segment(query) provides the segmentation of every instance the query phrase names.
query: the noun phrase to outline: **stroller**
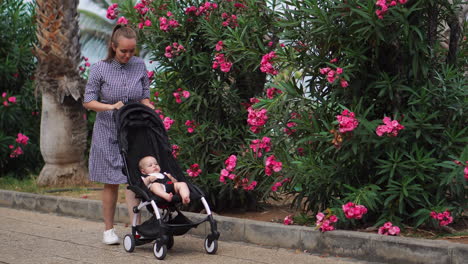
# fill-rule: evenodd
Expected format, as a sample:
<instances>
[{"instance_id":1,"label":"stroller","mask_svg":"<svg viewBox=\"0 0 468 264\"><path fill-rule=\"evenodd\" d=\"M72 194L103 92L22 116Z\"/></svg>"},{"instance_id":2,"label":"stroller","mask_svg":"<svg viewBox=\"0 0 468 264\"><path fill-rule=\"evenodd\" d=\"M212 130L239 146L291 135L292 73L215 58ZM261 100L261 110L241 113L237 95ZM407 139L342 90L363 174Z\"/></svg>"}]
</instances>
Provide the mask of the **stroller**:
<instances>
[{"instance_id":1,"label":"stroller","mask_svg":"<svg viewBox=\"0 0 468 264\"><path fill-rule=\"evenodd\" d=\"M134 216L132 220L132 232L124 237L123 243L124 249L128 252L133 252L136 246L142 245L154 241L153 252L156 258L160 260L164 259L168 250L174 246L174 236L179 236L185 234L191 229L206 221L210 222L211 232L204 241L204 248L208 254L215 254L218 247L218 239L220 235L217 229L217 225L202 191L196 186L187 181L182 171L172 154L172 147L169 143L168 137L163 123L157 114L151 109L140 103L129 103L117 111L114 116L117 128L119 146L124 165L123 171L127 178L129 186L127 188L135 193L136 197L141 200L140 205L133 207ZM208 216L200 221L192 222L175 206L181 202L181 197L175 193L170 203L152 193L144 184L138 167L138 161L145 156L154 156L159 162L162 172L168 172L179 181L186 182L189 188L191 201L201 200ZM151 213L151 217L142 224L137 225L137 221L140 211L144 206Z\"/></svg>"}]
</instances>

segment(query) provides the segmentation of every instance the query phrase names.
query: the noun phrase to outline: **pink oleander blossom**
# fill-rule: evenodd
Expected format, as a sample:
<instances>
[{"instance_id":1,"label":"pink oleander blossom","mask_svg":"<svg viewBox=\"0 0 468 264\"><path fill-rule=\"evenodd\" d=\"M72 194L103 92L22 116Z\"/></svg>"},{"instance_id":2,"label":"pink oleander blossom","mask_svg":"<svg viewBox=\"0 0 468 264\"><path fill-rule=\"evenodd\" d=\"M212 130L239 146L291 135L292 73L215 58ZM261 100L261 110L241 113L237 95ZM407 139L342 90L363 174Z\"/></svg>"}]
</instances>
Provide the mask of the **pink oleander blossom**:
<instances>
[{"instance_id":1,"label":"pink oleander blossom","mask_svg":"<svg viewBox=\"0 0 468 264\"><path fill-rule=\"evenodd\" d=\"M178 156L180 151L180 147L177 145L173 144L172 147L172 154L174 158L178 158L176 157Z\"/></svg>"},{"instance_id":2,"label":"pink oleander blossom","mask_svg":"<svg viewBox=\"0 0 468 264\"><path fill-rule=\"evenodd\" d=\"M170 129L172 125L175 121L173 120L169 117L164 117L163 122L165 129L168 130Z\"/></svg>"},{"instance_id":3,"label":"pink oleander blossom","mask_svg":"<svg viewBox=\"0 0 468 264\"><path fill-rule=\"evenodd\" d=\"M337 216L330 213L327 215L326 215L321 212L319 212L316 216L317 221L316 222L316 228L320 229L322 232L331 231L335 229L333 225L335 223L338 221L338 217Z\"/></svg>"},{"instance_id":4,"label":"pink oleander blossom","mask_svg":"<svg viewBox=\"0 0 468 264\"><path fill-rule=\"evenodd\" d=\"M128 20L124 17L123 16L119 18L117 22L117 24L121 24L126 25L128 24Z\"/></svg>"},{"instance_id":5,"label":"pink oleander blossom","mask_svg":"<svg viewBox=\"0 0 468 264\"><path fill-rule=\"evenodd\" d=\"M398 134L400 130L404 129L404 125L403 127L397 120L393 120L393 121L388 117L384 117L383 120L384 125L381 125L376 128L376 133L378 136L382 136L386 134L389 136L391 136L396 137Z\"/></svg>"},{"instance_id":6,"label":"pink oleander blossom","mask_svg":"<svg viewBox=\"0 0 468 264\"><path fill-rule=\"evenodd\" d=\"M219 67L222 72L228 72L230 71L233 64L226 59L224 54L220 53L219 53L215 55L214 61L212 67L213 69L217 69Z\"/></svg>"},{"instance_id":7,"label":"pink oleander blossom","mask_svg":"<svg viewBox=\"0 0 468 264\"><path fill-rule=\"evenodd\" d=\"M216 52L217 51L221 51L223 48L223 41L218 41L215 47Z\"/></svg>"},{"instance_id":8,"label":"pink oleander blossom","mask_svg":"<svg viewBox=\"0 0 468 264\"><path fill-rule=\"evenodd\" d=\"M21 133L18 133L17 135L16 142L20 144L27 145L28 143L29 137L28 137L25 135Z\"/></svg>"},{"instance_id":9,"label":"pink oleander blossom","mask_svg":"<svg viewBox=\"0 0 468 264\"><path fill-rule=\"evenodd\" d=\"M272 99L274 98L276 94L281 94L282 92L282 90L272 87L268 88L267 87L266 94L267 98Z\"/></svg>"},{"instance_id":10,"label":"pink oleander blossom","mask_svg":"<svg viewBox=\"0 0 468 264\"><path fill-rule=\"evenodd\" d=\"M367 209L365 206L361 205L357 205L351 202L345 203L347 204L342 205L342 208L346 218L351 219L361 219L363 215L367 213Z\"/></svg>"},{"instance_id":11,"label":"pink oleander blossom","mask_svg":"<svg viewBox=\"0 0 468 264\"><path fill-rule=\"evenodd\" d=\"M19 145L17 148L13 150L10 154L10 158L16 158L24 153L23 152L23 151L21 147Z\"/></svg>"},{"instance_id":12,"label":"pink oleander blossom","mask_svg":"<svg viewBox=\"0 0 468 264\"><path fill-rule=\"evenodd\" d=\"M284 218L283 223L285 225L292 225L294 223L292 215L288 215Z\"/></svg>"},{"instance_id":13,"label":"pink oleander blossom","mask_svg":"<svg viewBox=\"0 0 468 264\"><path fill-rule=\"evenodd\" d=\"M278 57L274 51L271 51L271 52L264 55L262 57L260 65L260 70L265 73L273 75L277 75L278 74L278 70L274 68L273 64L274 64L273 60Z\"/></svg>"},{"instance_id":14,"label":"pink oleander blossom","mask_svg":"<svg viewBox=\"0 0 468 264\"><path fill-rule=\"evenodd\" d=\"M274 172L278 172L282 170L282 162L277 161L275 156L273 155L269 156L268 156L265 161L265 173L267 176L271 176L273 173Z\"/></svg>"},{"instance_id":15,"label":"pink oleander blossom","mask_svg":"<svg viewBox=\"0 0 468 264\"><path fill-rule=\"evenodd\" d=\"M113 20L117 18L119 11L118 13L117 7L118 9L118 5L119 4L115 3L113 4L108 7L106 17L111 20Z\"/></svg>"},{"instance_id":16,"label":"pink oleander blossom","mask_svg":"<svg viewBox=\"0 0 468 264\"><path fill-rule=\"evenodd\" d=\"M225 160L226 170L230 172L231 172L235 169L237 162L237 157L236 155L232 155L230 156L229 157L229 158Z\"/></svg>"},{"instance_id":17,"label":"pink oleander blossom","mask_svg":"<svg viewBox=\"0 0 468 264\"><path fill-rule=\"evenodd\" d=\"M271 149L271 139L268 137L264 137L260 140L261 139L256 139L251 141L250 147L255 154L256 157L262 157L262 152L269 152Z\"/></svg>"},{"instance_id":18,"label":"pink oleander blossom","mask_svg":"<svg viewBox=\"0 0 468 264\"><path fill-rule=\"evenodd\" d=\"M275 182L271 188L272 191L274 192L278 191L279 188L283 186L284 183L290 181L290 179L288 178L286 178L278 182Z\"/></svg>"},{"instance_id":19,"label":"pink oleander blossom","mask_svg":"<svg viewBox=\"0 0 468 264\"><path fill-rule=\"evenodd\" d=\"M342 133L350 132L354 130L359 125L359 121L355 118L355 114L352 112L350 112L346 109L342 111L341 115L337 115L336 117L339 123L339 132Z\"/></svg>"},{"instance_id":20,"label":"pink oleander blossom","mask_svg":"<svg viewBox=\"0 0 468 264\"><path fill-rule=\"evenodd\" d=\"M250 129L253 133L259 133L261 129L266 123L268 119L267 113L267 109L254 109L250 106L247 110L248 112L247 123L251 126Z\"/></svg>"},{"instance_id":21,"label":"pink oleander blossom","mask_svg":"<svg viewBox=\"0 0 468 264\"><path fill-rule=\"evenodd\" d=\"M400 233L400 229L398 226L394 226L391 222L386 222L385 224L378 229L378 234L385 235L390 235L395 236L399 234Z\"/></svg>"},{"instance_id":22,"label":"pink oleander blossom","mask_svg":"<svg viewBox=\"0 0 468 264\"><path fill-rule=\"evenodd\" d=\"M195 164L190 165L190 168L186 170L187 173L189 177L197 177L202 173L202 169L201 171L199 164L195 163Z\"/></svg>"},{"instance_id":23,"label":"pink oleander blossom","mask_svg":"<svg viewBox=\"0 0 468 264\"><path fill-rule=\"evenodd\" d=\"M12 103L16 103L16 97L12 96L13 97L9 97L8 100L7 98L8 102Z\"/></svg>"},{"instance_id":24,"label":"pink oleander blossom","mask_svg":"<svg viewBox=\"0 0 468 264\"><path fill-rule=\"evenodd\" d=\"M434 211L431 212L430 215L433 219L435 219L439 222L439 226L446 226L453 222L453 218L448 210L443 211L445 212L438 213Z\"/></svg>"},{"instance_id":25,"label":"pink oleander blossom","mask_svg":"<svg viewBox=\"0 0 468 264\"><path fill-rule=\"evenodd\" d=\"M187 131L188 133L192 133L194 132L196 127L197 127L197 125L194 120L186 120L185 125L187 127Z\"/></svg>"}]
</instances>

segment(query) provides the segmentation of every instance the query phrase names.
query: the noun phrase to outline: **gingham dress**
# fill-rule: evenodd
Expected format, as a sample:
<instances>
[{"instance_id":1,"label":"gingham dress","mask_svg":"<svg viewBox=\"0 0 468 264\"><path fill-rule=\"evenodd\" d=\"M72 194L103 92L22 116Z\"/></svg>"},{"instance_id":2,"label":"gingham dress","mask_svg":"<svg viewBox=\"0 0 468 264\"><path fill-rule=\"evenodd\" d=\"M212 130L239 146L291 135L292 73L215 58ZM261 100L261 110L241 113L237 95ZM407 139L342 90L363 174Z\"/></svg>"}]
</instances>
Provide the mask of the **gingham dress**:
<instances>
[{"instance_id":1,"label":"gingham dress","mask_svg":"<svg viewBox=\"0 0 468 264\"><path fill-rule=\"evenodd\" d=\"M84 102L89 102L94 100L108 104L113 104L122 101L123 103L130 102L139 101L145 98L149 98L149 81L144 61L140 58L136 57L132 57L127 64L121 64L114 60L110 62L101 61L96 63L91 66L87 84L85 89ZM94 125L91 148L89 158L89 177L91 181L112 184L121 184L127 182L126 176L122 173L123 163L119 150L117 138L117 130L113 118L113 111L103 111L97 113Z\"/></svg>"}]
</instances>

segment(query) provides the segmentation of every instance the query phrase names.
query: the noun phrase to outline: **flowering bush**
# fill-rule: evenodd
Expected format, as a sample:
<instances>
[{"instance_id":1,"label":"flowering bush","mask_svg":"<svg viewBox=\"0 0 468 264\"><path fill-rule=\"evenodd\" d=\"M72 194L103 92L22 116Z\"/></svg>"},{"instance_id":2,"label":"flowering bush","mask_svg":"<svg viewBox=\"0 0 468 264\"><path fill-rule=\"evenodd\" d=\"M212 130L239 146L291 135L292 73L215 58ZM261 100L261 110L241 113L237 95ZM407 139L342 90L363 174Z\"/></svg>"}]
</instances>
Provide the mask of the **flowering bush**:
<instances>
[{"instance_id":1,"label":"flowering bush","mask_svg":"<svg viewBox=\"0 0 468 264\"><path fill-rule=\"evenodd\" d=\"M117 11L136 27L149 19L151 23L140 30L140 39L161 65L154 72L152 99L159 111L172 121L169 132L172 141L179 146L177 157L186 168L197 162L204 174L193 179L211 192L210 201L215 208L247 205L283 190L296 194L295 204L314 212L342 206L339 196L367 207L366 220L381 224L390 221L418 225L425 215L420 212L434 206L427 197L437 193L435 204L458 205L467 196L463 168L447 163L453 159L468 160L468 150L464 136L467 105L464 100L463 73L467 63L465 56L455 56L458 62L447 65L448 52L440 49L436 40L438 36L427 33L439 23L425 18L434 8L426 1L346 1L323 0L317 1L293 1L288 9L265 5L257 1L188 2L155 0L141 2L136 6L125 1ZM190 96L179 103L174 104L174 90L190 91ZM184 50L172 55L175 43L183 46ZM461 42L458 53L466 54L466 42ZM440 5L439 14L452 11ZM454 215L464 211L459 206ZM232 154L237 158L233 167Z\"/></svg>"},{"instance_id":2,"label":"flowering bush","mask_svg":"<svg viewBox=\"0 0 468 264\"><path fill-rule=\"evenodd\" d=\"M4 30L0 34L2 41L0 52L0 81L2 85L0 93L0 176L10 174L14 177L20 178L25 177L30 173L37 173L42 166L42 160L39 149L40 104L35 97L33 83L34 79L35 59L31 51L36 40L34 17L34 4L20 1L7 0L0 2L0 24Z\"/></svg>"}]
</instances>

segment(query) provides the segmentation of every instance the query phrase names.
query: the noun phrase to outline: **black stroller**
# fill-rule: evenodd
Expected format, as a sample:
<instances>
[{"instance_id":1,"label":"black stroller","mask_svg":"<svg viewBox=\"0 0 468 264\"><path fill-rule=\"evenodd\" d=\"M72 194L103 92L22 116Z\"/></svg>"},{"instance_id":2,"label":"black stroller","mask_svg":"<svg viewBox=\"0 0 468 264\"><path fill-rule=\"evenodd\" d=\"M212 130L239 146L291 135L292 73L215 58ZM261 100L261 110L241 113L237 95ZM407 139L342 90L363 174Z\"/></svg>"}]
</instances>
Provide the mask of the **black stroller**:
<instances>
[{"instance_id":1,"label":"black stroller","mask_svg":"<svg viewBox=\"0 0 468 264\"><path fill-rule=\"evenodd\" d=\"M154 241L153 252L156 258L160 260L164 259L168 249L172 248L174 241L174 236L179 236L185 234L191 229L208 220L211 227L211 233L207 235L204 244L205 249L208 254L215 254L218 247L218 239L220 235L217 229L217 225L202 191L196 186L187 181L182 171L172 154L172 147L169 143L168 137L162 121L154 111L140 103L129 103L117 111L114 116L117 126L119 147L124 163L124 173L127 177L130 190L134 192L141 201L139 205L133 208L132 233L125 235L123 242L124 249L128 252L133 252L136 246L142 245ZM200 221L193 222L183 215L176 205L182 201L178 194L169 202L153 194L143 183L138 166L138 161L145 156L154 156L159 162L162 172L167 172L171 174L179 181L186 182L189 188L191 201L201 201L205 208L208 217ZM145 206L152 216L142 224L137 225L137 221L140 211Z\"/></svg>"}]
</instances>

